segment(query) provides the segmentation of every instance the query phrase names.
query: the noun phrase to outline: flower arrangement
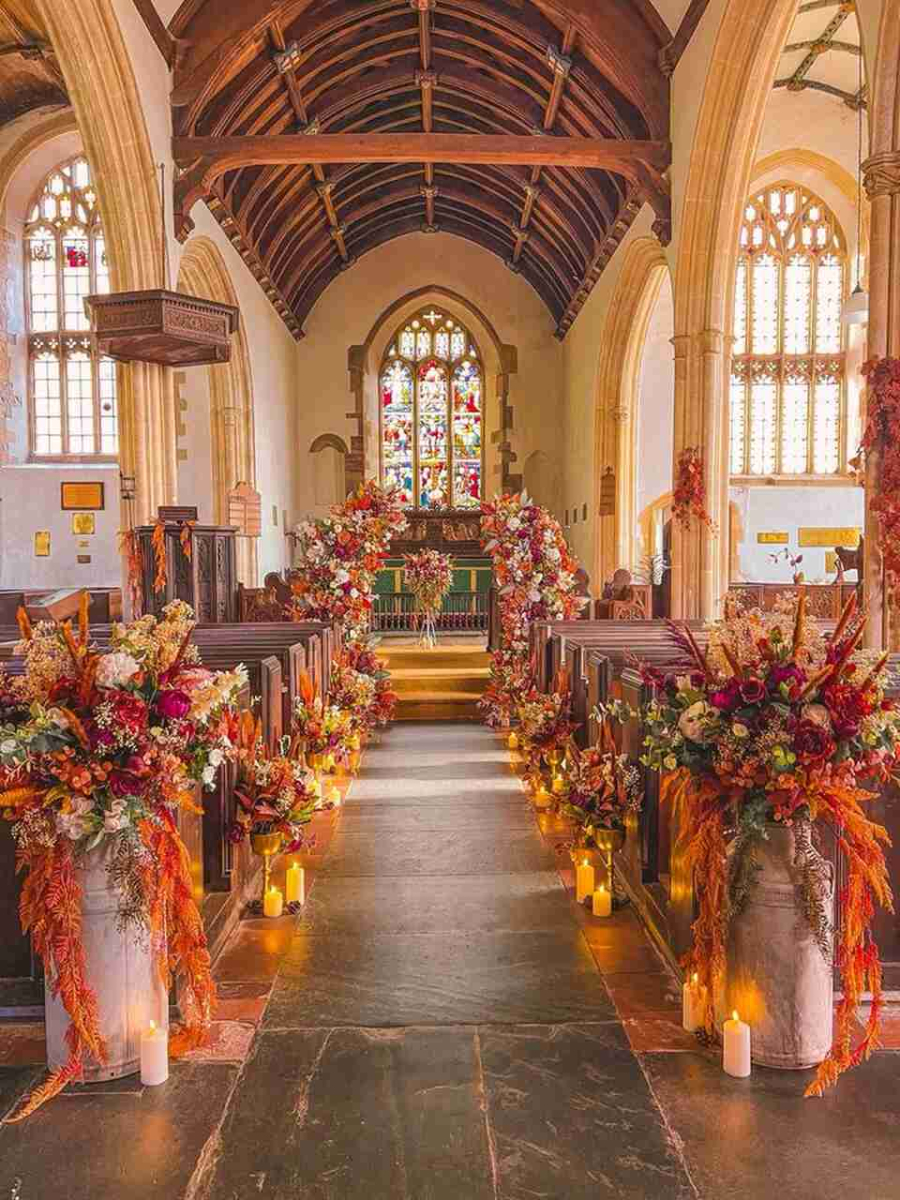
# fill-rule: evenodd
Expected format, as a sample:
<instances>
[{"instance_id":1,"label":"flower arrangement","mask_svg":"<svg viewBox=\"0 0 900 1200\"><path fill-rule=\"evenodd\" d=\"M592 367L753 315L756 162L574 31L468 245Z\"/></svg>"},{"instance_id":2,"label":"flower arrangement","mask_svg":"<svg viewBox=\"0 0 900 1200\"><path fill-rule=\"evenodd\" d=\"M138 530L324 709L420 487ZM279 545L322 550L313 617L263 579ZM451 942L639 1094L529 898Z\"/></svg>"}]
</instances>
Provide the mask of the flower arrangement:
<instances>
[{"instance_id":1,"label":"flower arrangement","mask_svg":"<svg viewBox=\"0 0 900 1200\"><path fill-rule=\"evenodd\" d=\"M526 764L526 776L533 785L540 786L543 781L542 772L542 762L547 761L555 766L562 760L576 726L570 716L570 695L564 673L561 673L553 693L542 693L533 687L520 702L517 709L520 727L520 745Z\"/></svg>"},{"instance_id":2,"label":"flower arrangement","mask_svg":"<svg viewBox=\"0 0 900 1200\"><path fill-rule=\"evenodd\" d=\"M436 642L436 621L444 599L451 589L453 580L453 569L450 557L438 551L426 549L417 553L405 556L404 575L405 581L424 619L422 637L423 644L433 646Z\"/></svg>"},{"instance_id":3,"label":"flower arrangement","mask_svg":"<svg viewBox=\"0 0 900 1200\"><path fill-rule=\"evenodd\" d=\"M707 989L707 1029L713 1031L712 997L723 973L727 926L746 904L755 879L754 849L766 835L768 821L805 826L818 822L831 827L848 864L836 956L843 983L833 1045L806 1095L821 1095L843 1071L866 1058L877 1043L881 1004L881 968L870 928L876 902L893 911L883 847L888 833L865 815L873 796L862 784L887 781L897 766L900 713L885 696L888 656L859 650L866 621L851 597L831 638L807 620L805 592L795 602L786 596L774 611L737 613L711 626L709 648L704 654L687 628L672 627L675 640L689 666L681 675L647 674L657 693L644 714L646 733L643 763L668 775L663 782L669 799L682 805L688 863L703 882L693 948L685 963ZM822 948L830 946L830 921L821 892L808 879L804 884L807 917ZM856 1009L866 988L872 993L871 1013L860 1045L850 1048ZM733 824L737 832L726 866L725 829Z\"/></svg>"},{"instance_id":4,"label":"flower arrangement","mask_svg":"<svg viewBox=\"0 0 900 1200\"><path fill-rule=\"evenodd\" d=\"M343 657L350 668L369 677L374 682L374 691L367 719L367 725L370 733L377 727L388 725L393 718L398 699L390 684L390 675L376 655L371 640L359 639L346 644L343 649Z\"/></svg>"},{"instance_id":5,"label":"flower arrangement","mask_svg":"<svg viewBox=\"0 0 900 1200\"><path fill-rule=\"evenodd\" d=\"M576 594L578 565L571 555L560 526L547 510L533 503L526 492L515 495L505 495L484 506L482 521L482 541L485 552L491 556L499 595L502 659L495 658L490 689L481 706L488 723L497 726L509 722L522 695L521 682L529 673L528 643L530 623L539 620L566 620L576 617L588 598Z\"/></svg>"},{"instance_id":6,"label":"flower arrangement","mask_svg":"<svg viewBox=\"0 0 900 1200\"><path fill-rule=\"evenodd\" d=\"M673 491L672 514L673 518L683 529L688 530L691 526L692 519L696 519L713 533L717 529L706 509L706 488L703 462L699 449L695 447L687 447L679 454L676 465L676 477Z\"/></svg>"},{"instance_id":7,"label":"flower arrangement","mask_svg":"<svg viewBox=\"0 0 900 1200\"><path fill-rule=\"evenodd\" d=\"M249 713L243 713L238 746L238 774L235 790L237 809L235 819L229 830L229 838L234 843L240 843L247 835L279 833L283 836L285 853L293 853L308 846L303 829L311 821L318 802L318 792L313 774L305 765L296 739L282 738L276 753L271 752L265 741L260 721Z\"/></svg>"},{"instance_id":8,"label":"flower arrangement","mask_svg":"<svg viewBox=\"0 0 900 1200\"><path fill-rule=\"evenodd\" d=\"M879 544L887 591L895 602L900 591L900 357L873 358L864 364L862 371L869 388L866 423L860 445L859 455L853 464L861 468L876 450L881 454L880 477L871 502L871 509L877 516L879 527Z\"/></svg>"},{"instance_id":9,"label":"flower arrangement","mask_svg":"<svg viewBox=\"0 0 900 1200\"><path fill-rule=\"evenodd\" d=\"M110 650L101 653L90 642L85 597L76 627L43 623L33 628L22 610L19 615L24 641L25 673L0 687L0 807L11 824L20 868L26 872L20 907L21 923L45 963L49 987L61 999L72 1022L67 1034L70 1060L28 1099L15 1119L22 1119L80 1076L84 1054L106 1061L95 996L87 978L81 931L81 893L76 867L86 854L103 846L111 884L117 893L119 924L138 926L149 934L165 982L173 969L185 978L184 1002L189 1018L170 1046L174 1055L200 1043L208 1029L215 997L202 923L194 901L188 854L177 832L178 808L195 809L194 786L213 788L218 767L234 753L234 701L247 680L245 672L214 673L203 668L190 638L194 625L192 610L180 601L166 606L160 619L149 616L112 630Z\"/></svg>"},{"instance_id":10,"label":"flower arrangement","mask_svg":"<svg viewBox=\"0 0 900 1200\"><path fill-rule=\"evenodd\" d=\"M349 639L364 637L368 631L376 573L392 539L406 527L401 494L395 490L386 490L370 480L339 505L334 506L328 518L303 522L297 527L296 536L300 562L294 573L292 615L299 620L340 621Z\"/></svg>"},{"instance_id":11,"label":"flower arrangement","mask_svg":"<svg viewBox=\"0 0 900 1200\"><path fill-rule=\"evenodd\" d=\"M575 823L574 849L597 849L596 830L624 830L627 817L640 809L642 794L640 773L637 767L630 763L627 755L618 753L612 733L610 716L595 709L594 717L599 721L600 735L595 745L582 752L572 744L567 751L562 813Z\"/></svg>"},{"instance_id":12,"label":"flower arrangement","mask_svg":"<svg viewBox=\"0 0 900 1200\"><path fill-rule=\"evenodd\" d=\"M351 734L349 715L335 704L325 704L307 675L303 672L300 682L300 694L294 702L293 717L294 733L302 744L307 758L341 752Z\"/></svg>"},{"instance_id":13,"label":"flower arrangement","mask_svg":"<svg viewBox=\"0 0 900 1200\"><path fill-rule=\"evenodd\" d=\"M332 664L329 694L332 705L346 715L346 730L351 735L360 735L369 731L375 697L376 683L371 676L356 669L343 651Z\"/></svg>"}]
</instances>

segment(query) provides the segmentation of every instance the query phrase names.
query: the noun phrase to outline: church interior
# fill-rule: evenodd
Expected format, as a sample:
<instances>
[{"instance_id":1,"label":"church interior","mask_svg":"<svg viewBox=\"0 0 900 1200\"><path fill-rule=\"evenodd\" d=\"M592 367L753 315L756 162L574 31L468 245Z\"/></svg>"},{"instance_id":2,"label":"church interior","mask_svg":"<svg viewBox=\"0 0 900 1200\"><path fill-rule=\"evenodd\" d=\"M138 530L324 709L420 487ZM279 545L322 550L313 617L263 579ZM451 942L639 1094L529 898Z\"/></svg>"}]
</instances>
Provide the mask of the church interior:
<instances>
[{"instance_id":1,"label":"church interior","mask_svg":"<svg viewBox=\"0 0 900 1200\"><path fill-rule=\"evenodd\" d=\"M0 1200L251 1200L733 1199L891 1200L900 1194L900 792L900 0L0 0Z\"/></svg>"}]
</instances>

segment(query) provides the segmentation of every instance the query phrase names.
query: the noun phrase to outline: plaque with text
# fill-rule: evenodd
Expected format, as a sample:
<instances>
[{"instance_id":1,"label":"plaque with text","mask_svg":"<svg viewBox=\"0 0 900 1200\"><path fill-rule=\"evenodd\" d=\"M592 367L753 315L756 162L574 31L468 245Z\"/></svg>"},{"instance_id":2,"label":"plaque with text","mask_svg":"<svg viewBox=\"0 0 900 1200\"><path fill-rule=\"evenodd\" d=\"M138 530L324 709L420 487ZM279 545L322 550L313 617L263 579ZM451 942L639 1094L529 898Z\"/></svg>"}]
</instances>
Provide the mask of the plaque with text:
<instances>
[{"instance_id":1,"label":"plaque with text","mask_svg":"<svg viewBox=\"0 0 900 1200\"><path fill-rule=\"evenodd\" d=\"M61 487L61 507L63 511L82 510L101 511L105 508L104 485L103 481L92 481L88 482L62 482Z\"/></svg>"},{"instance_id":2,"label":"plaque with text","mask_svg":"<svg viewBox=\"0 0 900 1200\"><path fill-rule=\"evenodd\" d=\"M784 531L768 531L757 533L757 543L765 545L788 545L789 537L788 533Z\"/></svg>"},{"instance_id":3,"label":"plaque with text","mask_svg":"<svg viewBox=\"0 0 900 1200\"><path fill-rule=\"evenodd\" d=\"M799 543L800 547L819 548L832 548L839 546L854 548L858 546L862 530L857 527L825 527L819 528L812 527L799 529Z\"/></svg>"}]
</instances>

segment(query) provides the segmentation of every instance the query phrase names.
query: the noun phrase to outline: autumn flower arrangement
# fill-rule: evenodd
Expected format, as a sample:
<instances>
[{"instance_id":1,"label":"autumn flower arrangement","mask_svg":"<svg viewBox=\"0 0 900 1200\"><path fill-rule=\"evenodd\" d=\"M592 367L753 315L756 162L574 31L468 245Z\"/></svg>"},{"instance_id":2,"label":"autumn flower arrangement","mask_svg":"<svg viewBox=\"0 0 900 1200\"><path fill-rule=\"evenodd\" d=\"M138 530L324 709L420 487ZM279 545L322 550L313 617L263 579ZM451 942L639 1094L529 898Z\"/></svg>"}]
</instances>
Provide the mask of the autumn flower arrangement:
<instances>
[{"instance_id":1,"label":"autumn flower arrangement","mask_svg":"<svg viewBox=\"0 0 900 1200\"><path fill-rule=\"evenodd\" d=\"M625 754L618 753L612 732L610 716L598 710L593 714L599 723L600 733L596 744L583 751L571 744L567 750L565 768L565 786L561 810L575 825L572 849L598 849L596 831L624 831L628 815L639 812L642 796L640 771Z\"/></svg>"},{"instance_id":2,"label":"autumn flower arrangement","mask_svg":"<svg viewBox=\"0 0 900 1200\"><path fill-rule=\"evenodd\" d=\"M881 1007L881 967L870 929L876 903L893 911L884 851L888 833L865 815L874 794L863 785L888 780L897 767L900 713L885 695L888 656L860 650L866 620L852 596L830 638L807 619L805 592L795 601L785 596L775 611L734 614L711 626L708 650L702 650L687 627L673 627L673 635L686 666L681 673L664 676L649 669L645 676L657 692L644 714L646 733L643 763L665 775L664 788L671 803L680 804L689 864L703 884L692 949L685 964L707 989L707 1029L713 1032L713 995L723 976L728 923L746 904L755 882L754 852L772 820L797 826L807 847L809 827L818 823L832 828L847 864L840 929L836 931L836 959L843 985L833 1045L806 1094L821 1095L844 1070L867 1058L877 1042ZM817 941L827 953L832 938L823 894L804 871L804 906ZM850 1038L857 1008L866 989L872 996L870 1015L861 1043L853 1049ZM730 853L726 855L726 832L736 830Z\"/></svg>"},{"instance_id":3,"label":"autumn flower arrangement","mask_svg":"<svg viewBox=\"0 0 900 1200\"><path fill-rule=\"evenodd\" d=\"M349 734L359 736L369 731L372 720L372 712L375 701L376 682L371 676L356 669L347 654L342 652L332 663L329 696L330 702L346 715L346 728Z\"/></svg>"},{"instance_id":4,"label":"autumn flower arrangement","mask_svg":"<svg viewBox=\"0 0 900 1200\"><path fill-rule=\"evenodd\" d=\"M422 644L432 646L436 644L437 620L445 596L450 592L453 580L453 569L450 557L436 550L425 550L406 556L404 563L404 576L406 584L414 598L422 618Z\"/></svg>"},{"instance_id":5,"label":"autumn flower arrangement","mask_svg":"<svg viewBox=\"0 0 900 1200\"><path fill-rule=\"evenodd\" d=\"M526 776L537 785L541 779L541 763L546 762L556 765L561 762L576 726L571 717L569 688L562 672L553 692L543 693L532 687L517 707L521 748L526 764Z\"/></svg>"},{"instance_id":6,"label":"autumn flower arrangement","mask_svg":"<svg viewBox=\"0 0 900 1200\"><path fill-rule=\"evenodd\" d=\"M328 518L302 522L295 532L300 561L293 574L293 616L298 620L340 621L349 639L364 637L368 631L373 600L375 577L392 539L404 530L406 523L401 494L396 490L387 490L370 480L339 505L334 506Z\"/></svg>"},{"instance_id":7,"label":"autumn flower arrangement","mask_svg":"<svg viewBox=\"0 0 900 1200\"><path fill-rule=\"evenodd\" d=\"M237 805L235 819L229 830L229 838L234 843L240 843L249 835L278 833L282 836L284 852L293 853L309 846L304 832L315 812L319 798L314 774L304 763L298 738L283 737L274 753L270 750L263 735L261 722L246 711L242 716L238 746L238 772L234 792Z\"/></svg>"},{"instance_id":8,"label":"autumn flower arrangement","mask_svg":"<svg viewBox=\"0 0 900 1200\"><path fill-rule=\"evenodd\" d=\"M865 363L862 370L869 388L866 423L855 465L863 468L867 458L877 451L881 454L880 478L871 502L872 511L877 515L879 527L879 547L888 591L895 602L900 592L900 357L874 358Z\"/></svg>"},{"instance_id":9,"label":"autumn flower arrangement","mask_svg":"<svg viewBox=\"0 0 900 1200\"><path fill-rule=\"evenodd\" d=\"M349 715L335 703L325 703L308 676L303 672L300 682L300 693L293 704L293 730L308 760L329 754L341 754L351 733Z\"/></svg>"},{"instance_id":10,"label":"autumn flower arrangement","mask_svg":"<svg viewBox=\"0 0 900 1200\"><path fill-rule=\"evenodd\" d=\"M242 670L220 674L203 668L191 639L193 612L182 601L168 605L159 619L149 616L112 630L110 648L101 652L91 644L85 597L76 627L43 623L33 628L21 610L25 675L4 681L0 690L0 807L13 829L19 869L25 872L20 909L22 927L43 959L49 988L60 998L71 1020L67 1036L70 1060L29 1098L14 1119L22 1119L81 1075L83 1057L88 1053L103 1063L106 1053L81 938L81 891L77 867L91 851L102 850L118 905L119 924L135 926L150 938L164 982L172 971L182 977L183 1028L171 1040L174 1055L201 1043L209 1027L215 996L202 922L194 901L189 858L176 826L179 808L195 809L195 786L213 788L219 766L234 754L234 703L247 678Z\"/></svg>"},{"instance_id":11,"label":"autumn flower arrangement","mask_svg":"<svg viewBox=\"0 0 900 1200\"><path fill-rule=\"evenodd\" d=\"M499 596L502 656L493 656L491 683L481 705L486 721L493 726L508 724L522 696L522 683L529 678L529 626L537 620L565 620L577 617L587 598L576 594L578 565L571 555L559 524L547 510L535 504L524 491L516 495L505 495L484 506L482 521L482 542L484 550L491 557Z\"/></svg>"},{"instance_id":12,"label":"autumn flower arrangement","mask_svg":"<svg viewBox=\"0 0 900 1200\"><path fill-rule=\"evenodd\" d=\"M700 452L695 446L683 449L677 458L675 483L673 491L672 512L673 518L680 527L686 530L690 528L694 518L711 531L715 533L716 527L706 509L707 496L703 462Z\"/></svg>"},{"instance_id":13,"label":"autumn flower arrangement","mask_svg":"<svg viewBox=\"0 0 900 1200\"><path fill-rule=\"evenodd\" d=\"M358 639L343 646L343 657L349 667L367 676L373 681L374 690L366 722L370 733L378 727L388 725L393 718L398 698L391 686L390 674L376 655L372 639Z\"/></svg>"}]
</instances>

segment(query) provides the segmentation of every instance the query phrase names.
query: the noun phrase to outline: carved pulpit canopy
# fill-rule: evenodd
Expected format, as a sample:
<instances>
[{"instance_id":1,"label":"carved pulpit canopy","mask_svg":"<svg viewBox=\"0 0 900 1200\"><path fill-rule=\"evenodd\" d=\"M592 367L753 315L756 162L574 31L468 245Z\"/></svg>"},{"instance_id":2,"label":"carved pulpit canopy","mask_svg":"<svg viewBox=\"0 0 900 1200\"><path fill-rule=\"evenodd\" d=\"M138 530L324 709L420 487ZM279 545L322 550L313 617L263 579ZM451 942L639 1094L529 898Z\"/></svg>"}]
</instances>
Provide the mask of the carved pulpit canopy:
<instances>
[{"instance_id":1,"label":"carved pulpit canopy","mask_svg":"<svg viewBox=\"0 0 900 1200\"><path fill-rule=\"evenodd\" d=\"M83 303L101 354L122 362L140 361L172 366L183 366L227 363L231 356L231 336L238 328L239 309L231 305L162 289L88 295Z\"/></svg>"}]
</instances>

